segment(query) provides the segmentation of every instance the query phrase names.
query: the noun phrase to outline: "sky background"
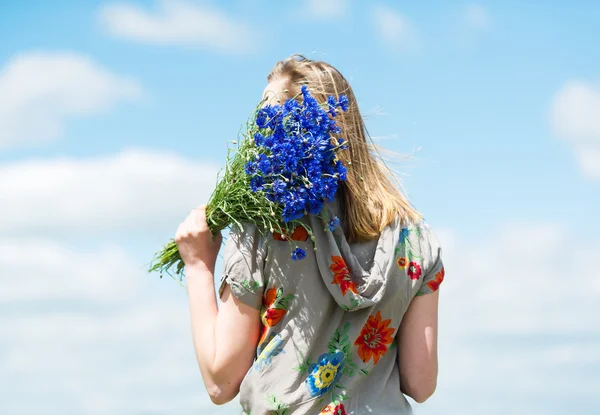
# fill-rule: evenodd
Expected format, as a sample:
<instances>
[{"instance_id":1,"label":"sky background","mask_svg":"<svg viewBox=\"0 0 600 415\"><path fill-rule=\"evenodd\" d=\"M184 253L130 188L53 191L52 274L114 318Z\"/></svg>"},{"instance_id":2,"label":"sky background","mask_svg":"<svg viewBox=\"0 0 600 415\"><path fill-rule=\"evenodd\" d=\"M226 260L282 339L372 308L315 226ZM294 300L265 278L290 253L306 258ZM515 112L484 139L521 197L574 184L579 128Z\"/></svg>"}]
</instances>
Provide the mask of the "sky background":
<instances>
[{"instance_id":1,"label":"sky background","mask_svg":"<svg viewBox=\"0 0 600 415\"><path fill-rule=\"evenodd\" d=\"M414 409L421 415L594 414L600 404L600 273L596 267L600 252L600 81L600 2L469 2L248 1L84 1L0 0L0 383L0 414L91 414L132 415L240 413L237 401L218 408L209 403L193 353L185 291L172 280L145 273L154 252L171 237L190 209L208 200L228 147L260 97L273 63L296 52L334 64L350 81L370 131L380 145L410 157L398 164L410 200L421 210L442 241L447 274L440 296L440 373L436 395Z\"/></svg>"}]
</instances>

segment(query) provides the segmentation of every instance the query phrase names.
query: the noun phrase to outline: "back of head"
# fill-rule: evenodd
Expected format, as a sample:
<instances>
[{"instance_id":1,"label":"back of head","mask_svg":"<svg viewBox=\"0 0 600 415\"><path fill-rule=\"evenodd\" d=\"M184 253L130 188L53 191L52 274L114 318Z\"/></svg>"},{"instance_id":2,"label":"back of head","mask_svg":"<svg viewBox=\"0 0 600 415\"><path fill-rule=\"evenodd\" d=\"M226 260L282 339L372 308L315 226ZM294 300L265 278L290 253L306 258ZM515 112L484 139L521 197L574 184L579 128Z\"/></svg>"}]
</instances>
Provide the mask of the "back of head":
<instances>
[{"instance_id":1,"label":"back of head","mask_svg":"<svg viewBox=\"0 0 600 415\"><path fill-rule=\"evenodd\" d=\"M340 152L338 156L348 168L347 180L340 186L341 197L343 201L348 240L352 242L368 240L378 236L384 228L398 217L407 222L417 222L421 216L410 204L400 189L399 182L380 157L367 132L354 95L350 85L340 72L326 62L310 60L300 55L294 55L275 64L268 77L269 82L284 81L286 93L284 99L299 95L302 85L307 85L314 97L320 102L325 102L330 94L338 98L342 93L348 98L349 104L347 112L339 114L336 119L342 130L342 136L348 144L348 150Z\"/></svg>"}]
</instances>

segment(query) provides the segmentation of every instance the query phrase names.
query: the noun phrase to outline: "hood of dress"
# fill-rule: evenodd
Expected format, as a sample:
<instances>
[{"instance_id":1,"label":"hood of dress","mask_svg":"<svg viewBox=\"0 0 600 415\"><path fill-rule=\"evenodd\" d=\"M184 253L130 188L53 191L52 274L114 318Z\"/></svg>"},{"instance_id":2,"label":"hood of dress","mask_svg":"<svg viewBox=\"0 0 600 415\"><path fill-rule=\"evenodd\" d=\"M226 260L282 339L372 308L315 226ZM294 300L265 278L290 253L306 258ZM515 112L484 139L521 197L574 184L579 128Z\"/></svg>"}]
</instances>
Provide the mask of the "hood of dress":
<instances>
[{"instance_id":1,"label":"hood of dress","mask_svg":"<svg viewBox=\"0 0 600 415\"><path fill-rule=\"evenodd\" d=\"M323 219L313 215L309 216L310 225L315 237L316 255L318 267L324 284L340 307L347 311L354 311L377 304L384 296L391 267L395 264L395 248L400 227L400 220L398 219L383 230L379 237L371 241L349 244L344 234L344 221L340 202L337 198L332 202L326 204L322 213ZM341 223L332 230L329 229L329 221L334 217L340 218Z\"/></svg>"}]
</instances>

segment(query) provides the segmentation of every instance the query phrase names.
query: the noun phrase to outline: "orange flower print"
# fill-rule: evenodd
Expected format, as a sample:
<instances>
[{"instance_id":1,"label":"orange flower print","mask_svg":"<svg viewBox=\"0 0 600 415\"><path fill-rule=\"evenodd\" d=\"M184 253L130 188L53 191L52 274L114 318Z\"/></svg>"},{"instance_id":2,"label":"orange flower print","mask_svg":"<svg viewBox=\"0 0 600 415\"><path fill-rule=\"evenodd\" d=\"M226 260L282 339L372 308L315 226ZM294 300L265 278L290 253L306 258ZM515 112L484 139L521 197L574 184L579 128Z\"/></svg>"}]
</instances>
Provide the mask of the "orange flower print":
<instances>
[{"instance_id":1,"label":"orange flower print","mask_svg":"<svg viewBox=\"0 0 600 415\"><path fill-rule=\"evenodd\" d=\"M263 302L262 306L261 319L263 325L262 329L261 338L259 342L259 346L265 339L268 333L269 327L273 327L279 323L288 311L290 301L295 298L295 295L289 294L285 296L283 294L283 288L274 286L266 291L263 297Z\"/></svg>"},{"instance_id":2,"label":"orange flower print","mask_svg":"<svg viewBox=\"0 0 600 415\"><path fill-rule=\"evenodd\" d=\"M319 415L346 415L345 406L341 403L336 404L335 402L331 403L325 407L320 411Z\"/></svg>"},{"instance_id":3,"label":"orange flower print","mask_svg":"<svg viewBox=\"0 0 600 415\"><path fill-rule=\"evenodd\" d=\"M306 241L308 238L308 233L304 227L299 225L299 226L295 228L291 236L291 240L298 241ZM277 232L273 232L273 237L275 240L282 241L286 241L289 239L288 235L284 234L283 235Z\"/></svg>"},{"instance_id":4,"label":"orange flower print","mask_svg":"<svg viewBox=\"0 0 600 415\"><path fill-rule=\"evenodd\" d=\"M272 327L278 324L286 313L288 311L284 309L270 308L271 309L267 309L263 316L263 317L266 322L268 326Z\"/></svg>"},{"instance_id":5,"label":"orange flower print","mask_svg":"<svg viewBox=\"0 0 600 415\"><path fill-rule=\"evenodd\" d=\"M271 287L273 288L268 289L265 293L263 297L263 307L268 309L268 308L272 306L276 298L277 292L277 290L275 286Z\"/></svg>"},{"instance_id":6,"label":"orange flower print","mask_svg":"<svg viewBox=\"0 0 600 415\"><path fill-rule=\"evenodd\" d=\"M269 326L268 326L264 324L262 326L262 330L260 340L259 338L258 349L261 346L267 337L267 335L269 331Z\"/></svg>"},{"instance_id":7,"label":"orange flower print","mask_svg":"<svg viewBox=\"0 0 600 415\"><path fill-rule=\"evenodd\" d=\"M444 268L442 268L436 275L434 280L427 282L427 286L433 291L434 291L438 290L440 285L443 281L444 280L445 272Z\"/></svg>"},{"instance_id":8,"label":"orange flower print","mask_svg":"<svg viewBox=\"0 0 600 415\"><path fill-rule=\"evenodd\" d=\"M397 263L398 267L404 269L408 264L408 259L405 257L400 257L397 259Z\"/></svg>"},{"instance_id":9,"label":"orange flower print","mask_svg":"<svg viewBox=\"0 0 600 415\"><path fill-rule=\"evenodd\" d=\"M376 315L371 315L363 327L358 337L354 343L355 346L358 346L358 354L364 363L367 363L372 357L376 365L379 360L387 351L389 346L392 342L395 329L390 327L391 319L383 320L382 322L381 312L377 311Z\"/></svg>"},{"instance_id":10,"label":"orange flower print","mask_svg":"<svg viewBox=\"0 0 600 415\"><path fill-rule=\"evenodd\" d=\"M334 262L330 265L330 269L333 273L333 279L332 284L336 284L339 285L343 295L345 296L349 289L353 293L357 294L357 288L356 283L352 281L349 270L342 257L338 256L331 256L331 260Z\"/></svg>"},{"instance_id":11,"label":"orange flower print","mask_svg":"<svg viewBox=\"0 0 600 415\"><path fill-rule=\"evenodd\" d=\"M416 280L420 277L422 272L421 267L418 263L414 262L410 262L408 266L407 274L412 280Z\"/></svg>"}]
</instances>

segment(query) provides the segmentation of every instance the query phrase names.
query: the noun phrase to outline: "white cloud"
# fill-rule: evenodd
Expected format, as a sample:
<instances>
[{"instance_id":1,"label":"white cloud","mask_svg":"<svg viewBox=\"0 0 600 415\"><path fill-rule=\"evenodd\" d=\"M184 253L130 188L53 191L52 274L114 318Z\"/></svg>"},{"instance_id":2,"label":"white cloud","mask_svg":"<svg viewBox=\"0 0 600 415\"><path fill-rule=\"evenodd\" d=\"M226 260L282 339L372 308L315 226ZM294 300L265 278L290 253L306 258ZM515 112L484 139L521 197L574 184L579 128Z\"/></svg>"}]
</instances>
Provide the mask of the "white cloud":
<instances>
[{"instance_id":1,"label":"white cloud","mask_svg":"<svg viewBox=\"0 0 600 415\"><path fill-rule=\"evenodd\" d=\"M600 179L600 148L596 148L588 147L590 148L585 148L578 151L578 155L580 164L582 169L588 176L596 179Z\"/></svg>"},{"instance_id":2,"label":"white cloud","mask_svg":"<svg viewBox=\"0 0 600 415\"><path fill-rule=\"evenodd\" d=\"M305 6L310 15L317 18L322 19L327 19L339 17L345 13L347 5L347 0L305 0Z\"/></svg>"},{"instance_id":3,"label":"white cloud","mask_svg":"<svg viewBox=\"0 0 600 415\"><path fill-rule=\"evenodd\" d=\"M47 315L0 317L0 326L3 351L0 366L4 375L0 381L3 391L3 398L0 402L0 412L5 413L33 414L41 412L48 413L104 415L108 413L117 415L178 413L191 415L200 413L223 414L239 413L239 404L235 402L219 408L210 402L203 385L192 345L186 301L181 293L179 305L174 298L140 302L134 310L120 309L106 315L97 315L49 313Z\"/></svg>"},{"instance_id":4,"label":"white cloud","mask_svg":"<svg viewBox=\"0 0 600 415\"><path fill-rule=\"evenodd\" d=\"M450 247L448 270L451 275L454 269L456 279L450 278L444 295L463 297L467 292L470 300L453 303L452 314L470 323L464 329L471 331L475 328L478 332L491 334L556 333L584 332L591 329L600 330L600 321L594 322L587 318L595 301L600 300L600 282L597 277L597 270L589 265L589 258L595 257L595 252L600 252L600 241L579 241L576 236L554 225L538 225L514 223L505 225L489 239L475 243L454 243L455 248Z\"/></svg>"},{"instance_id":5,"label":"white cloud","mask_svg":"<svg viewBox=\"0 0 600 415\"><path fill-rule=\"evenodd\" d=\"M374 23L379 34L386 42L394 48L401 51L406 51L414 49L418 43L418 34L415 27L405 16L391 8L381 5L374 7L373 14Z\"/></svg>"},{"instance_id":6,"label":"white cloud","mask_svg":"<svg viewBox=\"0 0 600 415\"><path fill-rule=\"evenodd\" d=\"M570 81L565 84L557 93L554 98L553 107L553 120L556 131L560 135L584 142L595 142L600 140L600 85L594 85L579 81Z\"/></svg>"},{"instance_id":7,"label":"white cloud","mask_svg":"<svg viewBox=\"0 0 600 415\"><path fill-rule=\"evenodd\" d=\"M583 172L589 177L600 180L600 85L596 85L577 80L573 80L566 83L554 96L551 107L551 123L555 134L565 139L571 143Z\"/></svg>"},{"instance_id":8,"label":"white cloud","mask_svg":"<svg viewBox=\"0 0 600 415\"><path fill-rule=\"evenodd\" d=\"M76 299L82 301L113 301L134 295L139 283L140 266L133 263L122 250L116 247L106 247L89 252L74 252L66 245L47 240L0 239L0 266L2 270L0 277L2 288L0 292L0 304L4 302L48 300L59 301Z\"/></svg>"},{"instance_id":9,"label":"white cloud","mask_svg":"<svg viewBox=\"0 0 600 415\"><path fill-rule=\"evenodd\" d=\"M50 160L30 160L5 164L0 172L0 231L4 234L77 233L149 228L156 230L164 226L174 226L184 219L190 209L206 202L215 185L218 170L215 164L191 160L169 153L136 149L129 149L117 155L84 159L58 158Z\"/></svg>"},{"instance_id":10,"label":"white cloud","mask_svg":"<svg viewBox=\"0 0 600 415\"><path fill-rule=\"evenodd\" d=\"M436 394L418 410L425 415L443 412L451 414L484 414L527 413L551 414L566 413L557 408L559 404L568 405L575 399L581 405L590 404L600 385L600 380L592 374L600 370L600 322L592 317L597 314L597 305L600 301L600 284L597 270L590 261L600 250L600 240L581 240L576 232L551 224L508 223L474 241L466 241L455 232L443 231L438 234L444 248L444 260L447 272L440 294L440 377ZM572 413L585 413L574 409Z\"/></svg>"},{"instance_id":11,"label":"white cloud","mask_svg":"<svg viewBox=\"0 0 600 415\"><path fill-rule=\"evenodd\" d=\"M252 49L255 36L254 32L242 21L237 21L221 11L211 7L180 0L161 0L157 11L152 12L138 6L124 3L115 3L104 6L99 13L100 21L105 30L112 35L148 44L171 45L178 45L198 47L205 47L219 52L246 53Z\"/></svg>"},{"instance_id":12,"label":"white cloud","mask_svg":"<svg viewBox=\"0 0 600 415\"><path fill-rule=\"evenodd\" d=\"M486 10L482 5L476 4L469 4L465 9L464 14L464 18L467 25L475 29L486 29L490 28L491 24L491 20Z\"/></svg>"},{"instance_id":13,"label":"white cloud","mask_svg":"<svg viewBox=\"0 0 600 415\"><path fill-rule=\"evenodd\" d=\"M100 113L109 110L121 101L137 99L142 95L142 89L136 81L113 74L87 57L67 52L32 52L15 56L0 72L0 149L15 146L54 140L62 134L66 120L70 117Z\"/></svg>"},{"instance_id":14,"label":"white cloud","mask_svg":"<svg viewBox=\"0 0 600 415\"><path fill-rule=\"evenodd\" d=\"M0 412L26 414L43 413L117 415L161 413L235 413L235 402L221 409L211 404L203 387L192 344L185 291L171 280L159 280L156 275L149 275L121 250L114 248L83 251L49 241L12 239L0 241L0 306L3 310L0 314L0 372L4 375L0 379Z\"/></svg>"}]
</instances>

